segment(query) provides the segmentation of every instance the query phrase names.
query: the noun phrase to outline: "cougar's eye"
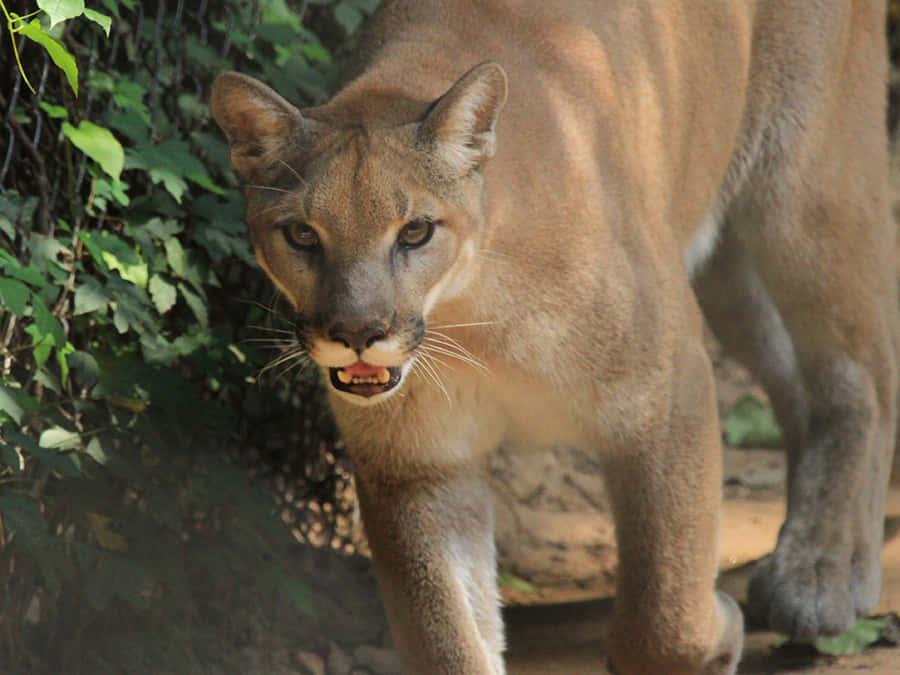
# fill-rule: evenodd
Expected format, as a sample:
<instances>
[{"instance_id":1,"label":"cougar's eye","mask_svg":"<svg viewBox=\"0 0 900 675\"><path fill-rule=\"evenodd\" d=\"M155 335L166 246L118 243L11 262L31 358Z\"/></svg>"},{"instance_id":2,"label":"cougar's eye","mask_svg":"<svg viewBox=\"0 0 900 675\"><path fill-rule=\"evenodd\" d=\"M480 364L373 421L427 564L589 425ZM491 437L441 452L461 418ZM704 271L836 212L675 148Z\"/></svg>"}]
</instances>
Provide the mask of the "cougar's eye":
<instances>
[{"instance_id":1,"label":"cougar's eye","mask_svg":"<svg viewBox=\"0 0 900 675\"><path fill-rule=\"evenodd\" d=\"M415 248L424 245L431 237L433 233L435 225L431 218L425 217L421 217L408 222L401 230L398 236L398 243L402 246L408 248Z\"/></svg>"},{"instance_id":2,"label":"cougar's eye","mask_svg":"<svg viewBox=\"0 0 900 675\"><path fill-rule=\"evenodd\" d=\"M290 245L298 249L307 250L313 249L318 247L320 243L319 237L315 230L305 223L297 221L292 221L282 226L285 238Z\"/></svg>"}]
</instances>

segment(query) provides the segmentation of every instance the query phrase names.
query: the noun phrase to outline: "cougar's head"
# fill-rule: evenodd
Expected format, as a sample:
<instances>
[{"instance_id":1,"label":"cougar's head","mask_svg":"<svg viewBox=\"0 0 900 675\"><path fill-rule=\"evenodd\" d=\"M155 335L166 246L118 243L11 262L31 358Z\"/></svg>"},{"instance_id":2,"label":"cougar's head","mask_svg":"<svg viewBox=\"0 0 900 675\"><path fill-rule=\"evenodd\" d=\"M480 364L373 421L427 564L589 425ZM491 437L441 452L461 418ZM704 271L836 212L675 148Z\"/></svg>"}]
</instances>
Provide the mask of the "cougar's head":
<instances>
[{"instance_id":1,"label":"cougar's head","mask_svg":"<svg viewBox=\"0 0 900 675\"><path fill-rule=\"evenodd\" d=\"M468 270L476 251L481 228L481 168L494 151L496 122L506 95L506 78L501 66L490 63L472 69L436 101L419 102L376 93L301 111L257 80L235 73L224 73L214 84L211 102L213 115L227 136L232 164L245 182L248 224L258 260L295 310L297 338L305 351L325 371L330 387L357 404L382 400L399 389L426 334L426 319L435 305L455 296L465 287Z\"/></svg>"}]
</instances>

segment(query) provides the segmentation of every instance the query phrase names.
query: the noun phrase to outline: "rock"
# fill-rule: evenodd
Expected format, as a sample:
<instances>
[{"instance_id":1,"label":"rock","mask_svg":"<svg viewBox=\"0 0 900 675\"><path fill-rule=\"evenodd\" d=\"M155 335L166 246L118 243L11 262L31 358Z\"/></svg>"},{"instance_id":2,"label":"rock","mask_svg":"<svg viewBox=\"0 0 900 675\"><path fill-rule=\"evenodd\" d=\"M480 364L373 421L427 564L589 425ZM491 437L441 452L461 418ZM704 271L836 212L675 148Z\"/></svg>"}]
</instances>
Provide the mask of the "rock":
<instances>
[{"instance_id":1,"label":"rock","mask_svg":"<svg viewBox=\"0 0 900 675\"><path fill-rule=\"evenodd\" d=\"M395 649L378 647L365 645L357 648L353 654L355 663L375 675L400 675L401 671L400 665Z\"/></svg>"},{"instance_id":2,"label":"rock","mask_svg":"<svg viewBox=\"0 0 900 675\"><path fill-rule=\"evenodd\" d=\"M335 643L331 643L327 659L327 675L349 675L353 666L353 661L350 655Z\"/></svg>"},{"instance_id":3,"label":"rock","mask_svg":"<svg viewBox=\"0 0 900 675\"><path fill-rule=\"evenodd\" d=\"M326 675L325 661L322 656L313 652L305 651L300 650L295 655L295 661L299 668L301 675Z\"/></svg>"},{"instance_id":4,"label":"rock","mask_svg":"<svg viewBox=\"0 0 900 675\"><path fill-rule=\"evenodd\" d=\"M614 574L617 562L613 522L607 505L605 485L599 463L585 453L567 447L558 447L548 451L519 451L503 448L491 459L489 482L492 488L499 570L531 584L536 590L531 592L501 587L506 604L529 604L547 601L542 597L549 592L556 601L585 599L610 594L614 591Z\"/></svg>"}]
</instances>

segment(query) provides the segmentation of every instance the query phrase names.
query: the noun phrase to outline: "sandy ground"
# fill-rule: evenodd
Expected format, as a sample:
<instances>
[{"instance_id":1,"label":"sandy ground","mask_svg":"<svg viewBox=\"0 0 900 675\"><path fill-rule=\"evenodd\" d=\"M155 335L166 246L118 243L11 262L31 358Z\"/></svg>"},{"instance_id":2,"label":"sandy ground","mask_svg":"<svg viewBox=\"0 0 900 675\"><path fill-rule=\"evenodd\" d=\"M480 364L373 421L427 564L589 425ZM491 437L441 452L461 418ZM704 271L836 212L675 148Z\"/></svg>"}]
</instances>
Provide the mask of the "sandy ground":
<instances>
[{"instance_id":1,"label":"sandy ground","mask_svg":"<svg viewBox=\"0 0 900 675\"><path fill-rule=\"evenodd\" d=\"M508 608L506 615L509 646L507 658L509 675L592 675L606 672L602 639L608 625L612 603L610 598L583 602ZM777 493L767 496L727 496L724 508L721 587L742 603L751 562L771 550L784 513L784 501ZM818 656L805 649L773 649L774 634L766 632L754 632L746 634L744 655L738 672L749 675L791 674L818 675L845 673L900 674L900 648L873 648L861 654L838 658ZM881 600L875 612L881 613L900 610L900 485L894 484L889 495L883 563L884 583ZM727 450L726 467L746 462L761 470L776 469L781 459L779 452Z\"/></svg>"}]
</instances>

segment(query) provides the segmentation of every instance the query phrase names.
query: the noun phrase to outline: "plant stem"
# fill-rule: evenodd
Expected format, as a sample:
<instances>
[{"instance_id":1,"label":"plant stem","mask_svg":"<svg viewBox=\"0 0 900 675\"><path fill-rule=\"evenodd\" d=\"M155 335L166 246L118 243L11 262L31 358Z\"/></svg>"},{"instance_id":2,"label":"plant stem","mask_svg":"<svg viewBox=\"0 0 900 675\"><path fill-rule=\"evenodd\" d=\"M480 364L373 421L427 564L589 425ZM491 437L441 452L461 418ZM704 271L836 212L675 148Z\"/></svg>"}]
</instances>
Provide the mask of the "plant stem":
<instances>
[{"instance_id":1,"label":"plant stem","mask_svg":"<svg viewBox=\"0 0 900 675\"><path fill-rule=\"evenodd\" d=\"M24 69L15 40L15 33L19 31L13 24L20 23L29 19L39 14L42 10L37 10L22 17L16 16L11 16L4 4L3 0L0 0L0 8L4 15L18 68L22 75L24 81L34 95L36 91L30 82Z\"/></svg>"}]
</instances>

